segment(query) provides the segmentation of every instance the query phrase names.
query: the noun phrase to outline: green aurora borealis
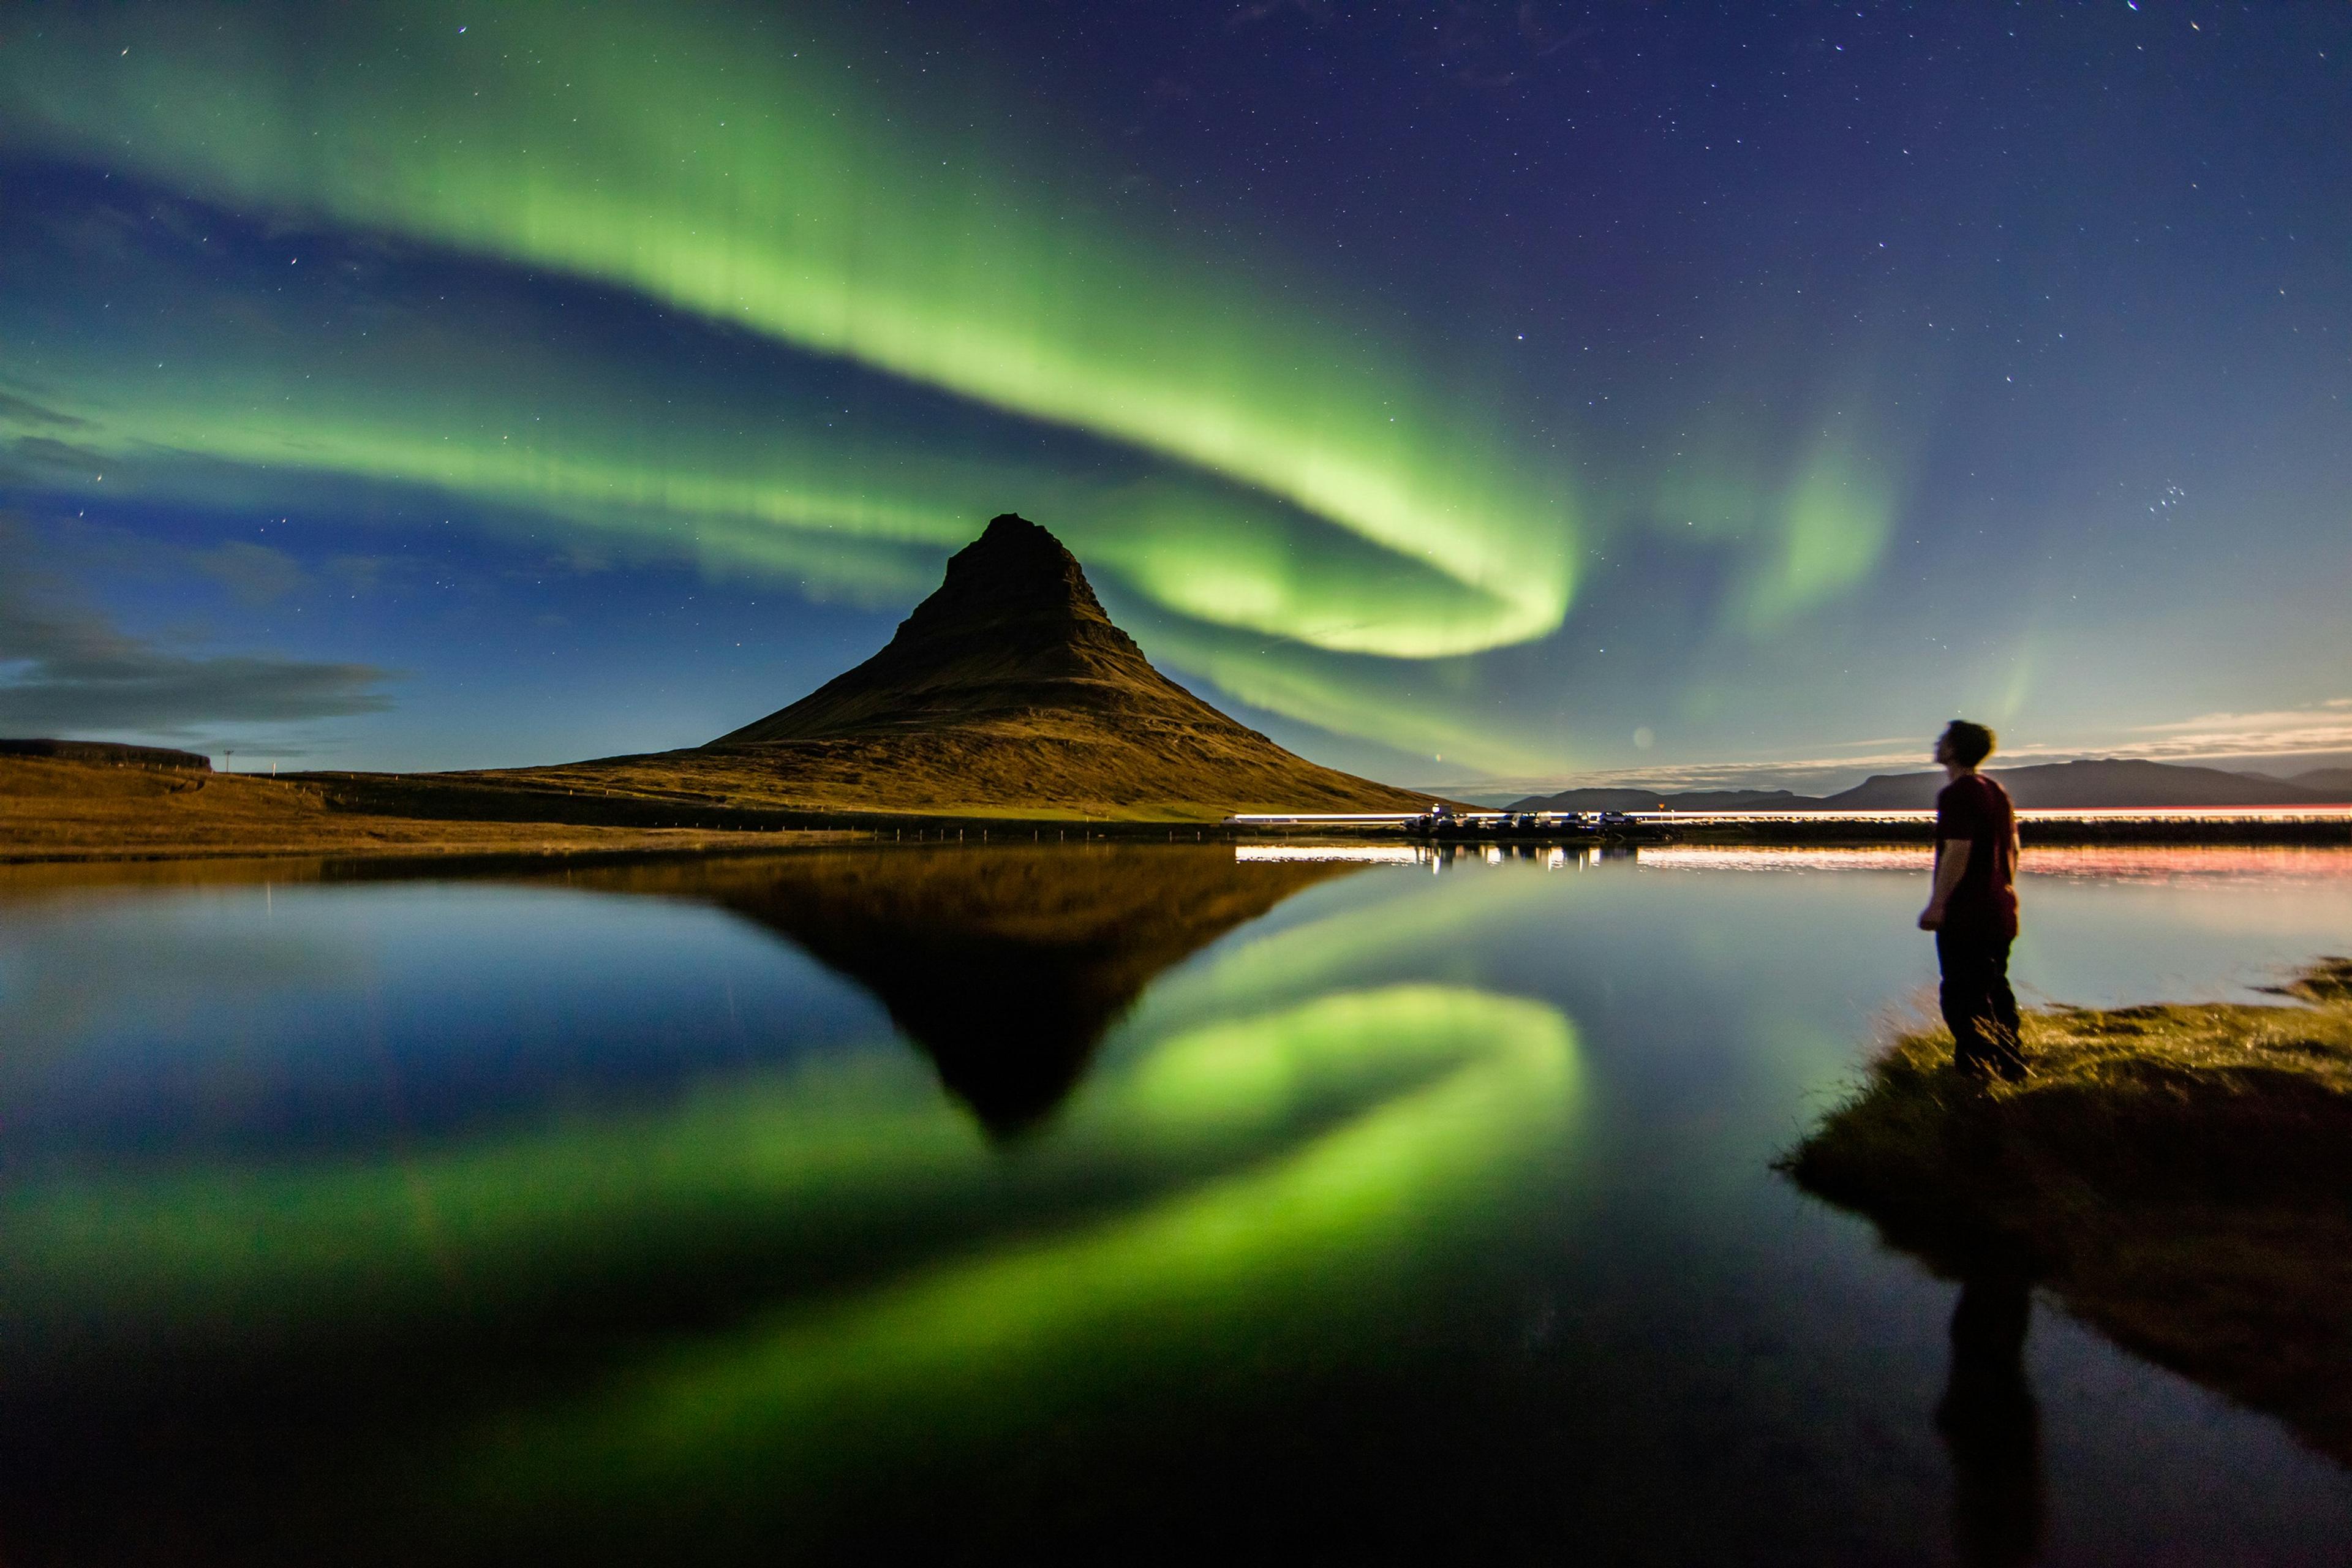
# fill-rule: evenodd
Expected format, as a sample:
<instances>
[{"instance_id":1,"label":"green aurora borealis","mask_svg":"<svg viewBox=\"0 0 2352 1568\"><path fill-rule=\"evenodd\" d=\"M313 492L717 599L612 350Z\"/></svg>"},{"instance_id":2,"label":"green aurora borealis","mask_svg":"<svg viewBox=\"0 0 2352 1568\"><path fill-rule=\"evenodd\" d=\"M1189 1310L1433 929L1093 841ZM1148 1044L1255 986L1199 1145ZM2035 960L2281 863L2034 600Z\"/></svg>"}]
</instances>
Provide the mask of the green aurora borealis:
<instances>
[{"instance_id":1,"label":"green aurora borealis","mask_svg":"<svg viewBox=\"0 0 2352 1568\"><path fill-rule=\"evenodd\" d=\"M1400 306L1392 269L1427 270L1442 235L1314 260L1280 225L1205 226L1127 169L1114 142L1023 97L1004 65L892 50L838 16L523 6L485 17L462 5L312 8L178 5L45 12L0 52L0 150L27 169L134 184L151 219L137 238L58 201L17 204L0 271L21 282L0 314L0 434L20 495L204 513L461 514L488 538L565 542L884 612L909 605L982 518L1018 509L1053 525L1097 574L1155 657L1230 698L1381 754L1517 775L1610 760L1624 718L1721 736L1776 682L1838 682L1895 625L1886 590L1948 573L1977 513L1929 434L1968 418L1969 373L1933 318L1885 283L1834 336L1810 326L1804 277L1672 357L1564 294L1538 371L1486 304ZM2051 611L2008 579L1935 692L2011 721L2043 695L2021 663ZM1538 262L1465 235L1457 258L1499 298ZM1989 516L2028 539L2061 517L1990 493ZM1563 691L1598 679L1608 692L1585 703L1616 739L1596 745ZM1717 259L1727 271L1769 273L1749 236Z\"/></svg>"},{"instance_id":2,"label":"green aurora borealis","mask_svg":"<svg viewBox=\"0 0 2352 1568\"><path fill-rule=\"evenodd\" d=\"M1053 194L939 157L955 144L903 132L881 107L834 90L815 61L765 70L690 25L609 20L585 32L547 10L459 36L459 8L378 12L373 68L341 71L298 46L285 53L252 48L250 13L174 6L105 24L151 40L101 76L115 90L88 92L102 42L58 40L66 60L27 49L9 84L18 122L71 150L100 152L208 198L381 231L603 280L821 353L841 354L1012 413L1086 430L1232 480L1378 544L1441 584L1340 615L1302 605L1244 555L1175 547L1164 504L1125 523L1160 541L1125 569L1143 590L1175 610L1344 650L1425 658L1539 637L1558 626L1568 602L1571 508L1561 480L1504 459L1469 422L1442 417L1410 374L1302 312L1266 310L1263 281L1151 253ZM299 447L319 466L536 500L558 515L605 496L793 527L821 524L902 537L924 504L942 521L971 516L971 489L918 481L916 501L802 499L792 482L708 504L696 471L577 475L559 437L498 462L463 452L438 462L332 416L265 436L258 452L123 408L124 437L251 463Z\"/></svg>"},{"instance_id":3,"label":"green aurora borealis","mask_svg":"<svg viewBox=\"0 0 2352 1568\"><path fill-rule=\"evenodd\" d=\"M1378 543L1486 601L1475 618L1439 595L1344 620L1288 606L1281 591L1237 563L1240 592L1201 591L1148 553L1137 576L1155 597L1192 615L1225 606L1239 624L1337 648L1415 658L1457 653L1544 635L1567 605L1566 499L1555 486L1523 483L1465 428L1421 405L1409 375L1372 362L1308 318L1273 314L1205 263L1183 270L1042 197L1002 187L987 172L940 178L943 147L898 135L880 109L811 89L816 65L765 76L688 24L607 22L587 34L548 10L461 38L455 6L438 26L409 6L379 15L383 65L360 74L241 48L250 13L173 6L109 26L170 30L114 71L115 93L89 95L89 73L26 51L11 86L18 114L72 146L102 150L203 196L386 232L635 288L656 299L1029 416L1084 429L1238 481ZM561 514L579 499L557 441L509 466L463 456L441 467L330 419L284 437L325 465L470 490L526 491ZM889 535L901 506L743 499L740 513L789 528L814 520ZM268 458L139 421L133 437L248 461ZM695 474L635 471L629 501L663 498ZM919 485L940 512L970 514L969 491Z\"/></svg>"}]
</instances>

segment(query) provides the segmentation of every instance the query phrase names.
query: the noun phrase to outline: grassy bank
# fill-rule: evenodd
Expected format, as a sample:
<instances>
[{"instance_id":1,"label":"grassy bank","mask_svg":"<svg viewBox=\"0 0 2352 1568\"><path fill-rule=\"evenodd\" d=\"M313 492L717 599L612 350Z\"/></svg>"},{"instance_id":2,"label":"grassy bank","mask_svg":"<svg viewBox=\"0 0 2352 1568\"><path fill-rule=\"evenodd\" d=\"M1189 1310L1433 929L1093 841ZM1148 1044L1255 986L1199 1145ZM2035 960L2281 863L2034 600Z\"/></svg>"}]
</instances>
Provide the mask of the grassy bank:
<instances>
[{"instance_id":1,"label":"grassy bank","mask_svg":"<svg viewBox=\"0 0 2352 1568\"><path fill-rule=\"evenodd\" d=\"M2148 1005L2098 1011L2058 1007L2028 1015L2023 1037L2033 1075L2025 1084L1977 1087L1949 1069L1950 1039L1940 1028L1900 1037L1872 1063L1866 1084L1785 1158L1782 1168L1811 1193L1873 1219L1886 1240L1954 1279L2025 1268L2074 1314L2133 1351L2282 1419L2316 1448L2352 1465L2352 959L2322 959L2284 987L2281 1005Z\"/></svg>"}]
</instances>

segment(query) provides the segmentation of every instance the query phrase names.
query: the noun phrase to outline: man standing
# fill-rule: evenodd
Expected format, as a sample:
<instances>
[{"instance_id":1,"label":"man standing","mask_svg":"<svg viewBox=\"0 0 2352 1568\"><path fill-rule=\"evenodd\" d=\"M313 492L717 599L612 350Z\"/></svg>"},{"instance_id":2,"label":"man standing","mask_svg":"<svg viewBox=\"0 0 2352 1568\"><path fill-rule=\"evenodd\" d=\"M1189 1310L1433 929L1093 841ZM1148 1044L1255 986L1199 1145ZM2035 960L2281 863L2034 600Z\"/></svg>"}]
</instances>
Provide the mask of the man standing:
<instances>
[{"instance_id":1,"label":"man standing","mask_svg":"<svg viewBox=\"0 0 2352 1568\"><path fill-rule=\"evenodd\" d=\"M2013 806L2002 786L1977 771L1996 744L1992 731L1981 725L1956 719L1939 738L1933 755L1950 781L1937 796L1934 887L1918 925L1935 933L1941 972L1940 1008L1955 1041L1954 1068L1966 1076L2019 1080L2027 1075L2020 1044L2018 1006L2006 973L2011 949L2019 929L2014 869L2018 848Z\"/></svg>"}]
</instances>

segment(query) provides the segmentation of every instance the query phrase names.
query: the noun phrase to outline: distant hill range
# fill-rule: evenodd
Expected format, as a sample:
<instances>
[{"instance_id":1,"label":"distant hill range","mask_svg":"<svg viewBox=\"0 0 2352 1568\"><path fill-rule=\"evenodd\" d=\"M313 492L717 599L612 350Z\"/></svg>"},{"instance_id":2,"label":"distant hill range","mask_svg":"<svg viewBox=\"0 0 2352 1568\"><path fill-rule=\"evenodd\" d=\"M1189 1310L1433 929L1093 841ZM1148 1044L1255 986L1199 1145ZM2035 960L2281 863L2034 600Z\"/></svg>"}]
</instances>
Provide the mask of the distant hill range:
<instances>
[{"instance_id":1,"label":"distant hill range","mask_svg":"<svg viewBox=\"0 0 2352 1568\"><path fill-rule=\"evenodd\" d=\"M2287 779L2139 760L2110 759L1987 770L2022 808L2070 809L2281 806L2352 804L2352 769L2321 769ZM1939 771L1874 776L1850 789L1827 796L1799 795L1786 791L1711 791L1664 793L1625 788L1574 789L1518 800L1509 809L1524 811L1804 811L1842 812L1932 808L1946 776Z\"/></svg>"},{"instance_id":2,"label":"distant hill range","mask_svg":"<svg viewBox=\"0 0 2352 1568\"><path fill-rule=\"evenodd\" d=\"M1160 673L1102 609L1078 562L1048 530L1007 513L950 561L940 587L914 609L880 652L792 704L698 748L541 768L428 776L456 784L581 792L692 805L1066 818L1086 816L1202 822L1234 813L1423 810L1431 798L1310 763L1223 714Z\"/></svg>"}]
</instances>

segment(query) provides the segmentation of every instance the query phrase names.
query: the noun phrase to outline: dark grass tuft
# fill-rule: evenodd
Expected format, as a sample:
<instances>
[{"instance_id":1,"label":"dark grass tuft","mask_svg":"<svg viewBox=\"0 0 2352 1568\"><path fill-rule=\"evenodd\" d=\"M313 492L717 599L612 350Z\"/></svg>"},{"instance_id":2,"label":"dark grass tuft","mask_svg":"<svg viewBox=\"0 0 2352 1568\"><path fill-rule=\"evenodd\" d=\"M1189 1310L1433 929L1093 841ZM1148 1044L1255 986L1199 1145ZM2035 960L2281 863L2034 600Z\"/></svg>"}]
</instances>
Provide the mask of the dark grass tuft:
<instances>
[{"instance_id":1,"label":"dark grass tuft","mask_svg":"<svg viewBox=\"0 0 2352 1568\"><path fill-rule=\"evenodd\" d=\"M2316 960L2294 980L2273 989L2276 993L2323 1005L2352 1004L2352 957L2328 956Z\"/></svg>"}]
</instances>

